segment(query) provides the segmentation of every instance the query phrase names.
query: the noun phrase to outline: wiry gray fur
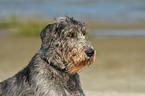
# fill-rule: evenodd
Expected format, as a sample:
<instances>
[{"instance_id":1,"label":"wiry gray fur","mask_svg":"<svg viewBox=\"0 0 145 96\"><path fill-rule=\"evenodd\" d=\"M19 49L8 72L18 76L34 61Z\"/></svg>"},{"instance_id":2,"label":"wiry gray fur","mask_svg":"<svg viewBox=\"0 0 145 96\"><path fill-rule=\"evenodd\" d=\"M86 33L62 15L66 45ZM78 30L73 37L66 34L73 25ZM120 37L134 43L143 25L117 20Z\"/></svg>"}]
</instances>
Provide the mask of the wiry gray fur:
<instances>
[{"instance_id":1,"label":"wiry gray fur","mask_svg":"<svg viewBox=\"0 0 145 96\"><path fill-rule=\"evenodd\" d=\"M79 76L77 72L78 71L83 67L91 64L94 58L94 51L92 46L85 36L86 32L85 25L80 22L73 19L74 18L66 17L60 17L52 24L47 25L42 31L40 35L42 42L41 48L35 55L30 62L28 66L14 76L0 83L0 96L84 96L84 94L80 84Z\"/></svg>"}]
</instances>

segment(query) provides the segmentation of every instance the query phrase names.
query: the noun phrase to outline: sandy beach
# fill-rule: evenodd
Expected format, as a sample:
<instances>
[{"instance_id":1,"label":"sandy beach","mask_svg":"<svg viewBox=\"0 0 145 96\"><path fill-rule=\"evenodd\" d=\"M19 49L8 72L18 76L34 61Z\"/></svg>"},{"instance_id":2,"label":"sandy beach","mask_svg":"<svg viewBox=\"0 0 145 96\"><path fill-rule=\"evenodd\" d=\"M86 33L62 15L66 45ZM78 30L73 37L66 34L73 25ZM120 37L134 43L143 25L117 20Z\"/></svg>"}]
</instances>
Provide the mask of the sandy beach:
<instances>
[{"instance_id":1,"label":"sandy beach","mask_svg":"<svg viewBox=\"0 0 145 96\"><path fill-rule=\"evenodd\" d=\"M94 45L97 52L96 60L95 60L94 64L89 67L90 68L85 68L80 71L80 76L82 84L82 86L87 96L145 96L145 64L145 37L106 37L104 38L89 38L93 45ZM6 30L0 30L0 62L0 81L4 80L7 78L12 76L20 70L24 68L29 62L34 54L39 50L40 46L40 41L39 37L18 37L11 34L10 31Z\"/></svg>"},{"instance_id":2,"label":"sandy beach","mask_svg":"<svg viewBox=\"0 0 145 96\"><path fill-rule=\"evenodd\" d=\"M132 93L134 92L130 93L126 93L116 92L92 92L88 91L87 93L86 91L86 96L145 96L145 94L143 93Z\"/></svg>"}]
</instances>

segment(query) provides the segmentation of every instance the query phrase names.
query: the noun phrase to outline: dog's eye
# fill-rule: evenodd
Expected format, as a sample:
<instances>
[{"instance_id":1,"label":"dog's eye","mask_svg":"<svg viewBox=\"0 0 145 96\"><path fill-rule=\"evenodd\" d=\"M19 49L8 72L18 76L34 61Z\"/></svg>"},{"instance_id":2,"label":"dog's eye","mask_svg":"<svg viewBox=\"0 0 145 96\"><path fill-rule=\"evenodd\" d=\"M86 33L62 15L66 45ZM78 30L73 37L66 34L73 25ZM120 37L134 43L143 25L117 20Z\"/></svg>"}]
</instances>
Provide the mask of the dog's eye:
<instances>
[{"instance_id":1,"label":"dog's eye","mask_svg":"<svg viewBox=\"0 0 145 96\"><path fill-rule=\"evenodd\" d=\"M76 35L74 33L70 33L69 36L70 37L72 38Z\"/></svg>"}]
</instances>

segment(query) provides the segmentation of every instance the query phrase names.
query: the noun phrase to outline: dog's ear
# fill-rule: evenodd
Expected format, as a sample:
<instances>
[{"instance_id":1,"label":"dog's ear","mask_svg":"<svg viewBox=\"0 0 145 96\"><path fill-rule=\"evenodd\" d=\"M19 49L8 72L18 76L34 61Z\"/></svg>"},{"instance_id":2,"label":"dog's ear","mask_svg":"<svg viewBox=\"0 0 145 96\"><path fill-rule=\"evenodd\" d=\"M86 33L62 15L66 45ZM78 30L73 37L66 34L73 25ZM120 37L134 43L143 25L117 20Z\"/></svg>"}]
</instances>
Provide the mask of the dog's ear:
<instances>
[{"instance_id":1,"label":"dog's ear","mask_svg":"<svg viewBox=\"0 0 145 96\"><path fill-rule=\"evenodd\" d=\"M42 40L42 46L40 46L44 48L42 49L50 48L48 47L52 44L51 43L53 40L54 31L56 30L56 26L58 26L54 23L55 24L49 24L45 27L43 29L40 34L41 42Z\"/></svg>"},{"instance_id":2,"label":"dog's ear","mask_svg":"<svg viewBox=\"0 0 145 96\"><path fill-rule=\"evenodd\" d=\"M45 28L44 27L40 34L40 37L42 42L41 46L41 50L43 50L51 48L52 46L55 47L53 45L55 40L57 39L57 35L58 37L61 33L61 30L65 27L58 25L60 24L54 23L52 24L47 25ZM65 66L63 63L52 63L51 61L50 65L51 63L51 66L55 67L57 70L64 71L66 67ZM47 56L43 56L47 58L45 58L48 62L50 58L47 57Z\"/></svg>"},{"instance_id":3,"label":"dog's ear","mask_svg":"<svg viewBox=\"0 0 145 96\"><path fill-rule=\"evenodd\" d=\"M55 23L51 24L48 24L45 28L44 27L40 34L40 37L42 42L42 46L40 46L44 49L49 48L51 46L51 42L52 42L57 38L55 37L60 37L62 33L61 31L65 28L65 25L60 23L61 24Z\"/></svg>"}]
</instances>

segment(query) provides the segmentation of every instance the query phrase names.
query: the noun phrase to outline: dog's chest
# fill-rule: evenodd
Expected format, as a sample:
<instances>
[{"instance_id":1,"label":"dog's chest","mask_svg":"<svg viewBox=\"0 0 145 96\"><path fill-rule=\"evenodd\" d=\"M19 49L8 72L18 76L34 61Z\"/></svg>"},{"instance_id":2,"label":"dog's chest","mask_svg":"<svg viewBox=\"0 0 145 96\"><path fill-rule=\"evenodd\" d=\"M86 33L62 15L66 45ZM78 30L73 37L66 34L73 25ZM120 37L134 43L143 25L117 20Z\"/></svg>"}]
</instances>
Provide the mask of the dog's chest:
<instances>
[{"instance_id":1,"label":"dog's chest","mask_svg":"<svg viewBox=\"0 0 145 96\"><path fill-rule=\"evenodd\" d=\"M84 94L81 88L79 78L78 78L75 76L62 76L64 77L60 76L62 77L58 76L54 76L54 77L48 80L47 83L47 89L48 87L46 94L50 94L47 96L84 96Z\"/></svg>"}]
</instances>

